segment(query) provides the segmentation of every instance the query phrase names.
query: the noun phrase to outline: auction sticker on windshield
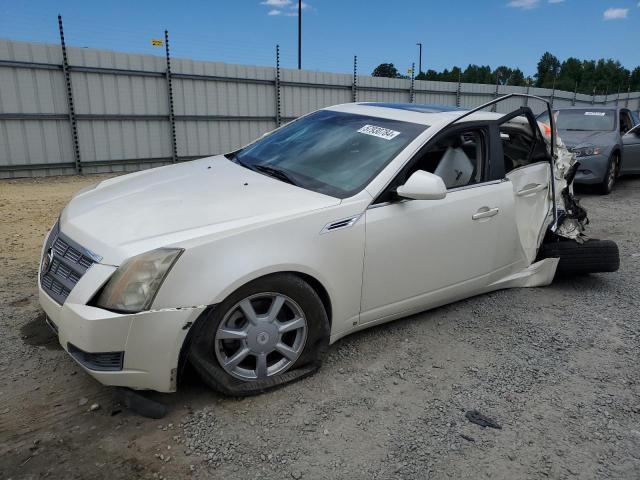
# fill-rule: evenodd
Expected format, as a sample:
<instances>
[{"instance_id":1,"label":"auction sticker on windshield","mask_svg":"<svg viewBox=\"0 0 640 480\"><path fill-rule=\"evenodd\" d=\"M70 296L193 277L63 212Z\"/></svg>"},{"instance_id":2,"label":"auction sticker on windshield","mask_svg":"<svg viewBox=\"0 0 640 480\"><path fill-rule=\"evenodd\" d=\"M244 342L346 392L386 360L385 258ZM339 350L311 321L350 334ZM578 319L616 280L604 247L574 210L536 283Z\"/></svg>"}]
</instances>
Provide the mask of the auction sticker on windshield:
<instances>
[{"instance_id":1,"label":"auction sticker on windshield","mask_svg":"<svg viewBox=\"0 0 640 480\"><path fill-rule=\"evenodd\" d=\"M588 111L584 113L584 115L591 116L605 116L606 114L606 112L588 112Z\"/></svg>"},{"instance_id":2,"label":"auction sticker on windshield","mask_svg":"<svg viewBox=\"0 0 640 480\"><path fill-rule=\"evenodd\" d=\"M357 131L361 133L381 138L386 140L390 140L398 136L401 132L396 131L389 129L377 126L371 125L365 125Z\"/></svg>"}]
</instances>

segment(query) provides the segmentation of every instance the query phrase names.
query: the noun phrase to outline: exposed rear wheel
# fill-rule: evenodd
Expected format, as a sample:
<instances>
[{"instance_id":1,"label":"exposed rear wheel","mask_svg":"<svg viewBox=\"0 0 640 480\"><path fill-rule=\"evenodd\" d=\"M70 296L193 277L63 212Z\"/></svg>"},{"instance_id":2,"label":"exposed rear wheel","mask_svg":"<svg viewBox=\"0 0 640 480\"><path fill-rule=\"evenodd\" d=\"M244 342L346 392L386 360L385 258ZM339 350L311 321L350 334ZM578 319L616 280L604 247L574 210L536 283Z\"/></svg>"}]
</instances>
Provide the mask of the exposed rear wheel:
<instances>
[{"instance_id":1,"label":"exposed rear wheel","mask_svg":"<svg viewBox=\"0 0 640 480\"><path fill-rule=\"evenodd\" d=\"M618 270L620 261L619 258L619 250L617 245L614 241L608 240L597 240L593 239L581 244L570 240L547 243L542 245L539 254L539 258L559 258L560 260L555 274L561 276L580 275L589 273L608 272L613 272Z\"/></svg>"},{"instance_id":2,"label":"exposed rear wheel","mask_svg":"<svg viewBox=\"0 0 640 480\"><path fill-rule=\"evenodd\" d=\"M205 382L214 389L230 395L250 395L306 376L314 372L319 366L328 346L329 334L329 322L322 302L312 287L294 274L278 274L261 278L242 287L213 309L208 318L201 319L194 327L190 349L190 360Z\"/></svg>"}]
</instances>

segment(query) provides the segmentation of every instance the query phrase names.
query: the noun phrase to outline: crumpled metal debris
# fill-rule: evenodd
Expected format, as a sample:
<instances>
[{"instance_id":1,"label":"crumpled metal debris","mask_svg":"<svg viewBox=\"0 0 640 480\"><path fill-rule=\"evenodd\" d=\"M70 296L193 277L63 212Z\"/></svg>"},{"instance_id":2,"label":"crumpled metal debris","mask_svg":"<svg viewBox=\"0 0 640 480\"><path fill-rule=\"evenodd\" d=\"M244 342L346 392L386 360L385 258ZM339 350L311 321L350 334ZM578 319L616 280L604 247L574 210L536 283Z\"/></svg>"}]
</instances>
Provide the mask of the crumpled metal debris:
<instances>
[{"instance_id":1,"label":"crumpled metal debris","mask_svg":"<svg viewBox=\"0 0 640 480\"><path fill-rule=\"evenodd\" d=\"M563 143L561 137L557 137L556 157L554 168L554 174L556 182L556 203L558 207L558 218L557 227L554 233L560 236L574 240L579 243L582 243L588 239L584 232L589 222L586 210L580 206L578 201L573 195L573 181L579 167L580 163L576 161L575 153L569 151Z\"/></svg>"}]
</instances>

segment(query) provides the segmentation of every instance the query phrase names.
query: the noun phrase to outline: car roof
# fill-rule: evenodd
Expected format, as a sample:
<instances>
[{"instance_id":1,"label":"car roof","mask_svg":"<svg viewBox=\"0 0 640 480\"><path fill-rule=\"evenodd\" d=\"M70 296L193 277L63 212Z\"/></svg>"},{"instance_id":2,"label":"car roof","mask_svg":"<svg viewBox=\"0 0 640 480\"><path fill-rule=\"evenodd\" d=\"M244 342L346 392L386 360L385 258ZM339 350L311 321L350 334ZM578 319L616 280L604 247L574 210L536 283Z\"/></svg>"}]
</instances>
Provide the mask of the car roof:
<instances>
[{"instance_id":1,"label":"car roof","mask_svg":"<svg viewBox=\"0 0 640 480\"><path fill-rule=\"evenodd\" d=\"M430 126L439 123L451 121L469 111L455 107L426 104L400 103L370 102L361 102L359 103L349 103L337 105L325 108L327 110L363 115L394 120L416 123ZM493 120L497 119L503 116L504 114L490 112L480 111L472 114L465 118L464 121Z\"/></svg>"}]
</instances>

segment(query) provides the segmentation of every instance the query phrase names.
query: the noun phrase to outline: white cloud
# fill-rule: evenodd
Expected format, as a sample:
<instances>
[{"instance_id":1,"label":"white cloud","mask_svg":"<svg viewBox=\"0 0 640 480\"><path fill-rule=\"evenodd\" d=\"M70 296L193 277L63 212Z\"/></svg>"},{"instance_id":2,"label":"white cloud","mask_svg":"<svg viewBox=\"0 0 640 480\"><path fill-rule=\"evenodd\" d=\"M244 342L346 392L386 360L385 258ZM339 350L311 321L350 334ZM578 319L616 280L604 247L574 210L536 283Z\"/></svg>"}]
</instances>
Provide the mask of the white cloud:
<instances>
[{"instance_id":1,"label":"white cloud","mask_svg":"<svg viewBox=\"0 0 640 480\"><path fill-rule=\"evenodd\" d=\"M284 7L291 4L291 0L266 0L261 2L261 4L273 7L280 8Z\"/></svg>"},{"instance_id":2,"label":"white cloud","mask_svg":"<svg viewBox=\"0 0 640 480\"><path fill-rule=\"evenodd\" d=\"M625 8L608 8L603 14L603 20L612 20L623 19L627 18L629 9Z\"/></svg>"},{"instance_id":3,"label":"white cloud","mask_svg":"<svg viewBox=\"0 0 640 480\"><path fill-rule=\"evenodd\" d=\"M264 0L260 4L272 7L272 8L268 13L269 16L279 16L298 17L298 2L290 0ZM316 10L313 7L305 2L301 2L301 8L304 10Z\"/></svg>"},{"instance_id":4,"label":"white cloud","mask_svg":"<svg viewBox=\"0 0 640 480\"><path fill-rule=\"evenodd\" d=\"M548 3L553 4L557 4L562 3L566 0L548 0Z\"/></svg>"},{"instance_id":5,"label":"white cloud","mask_svg":"<svg viewBox=\"0 0 640 480\"><path fill-rule=\"evenodd\" d=\"M506 5L509 7L514 8L518 8L526 10L531 9L538 7L539 3L540 0L512 0Z\"/></svg>"},{"instance_id":6,"label":"white cloud","mask_svg":"<svg viewBox=\"0 0 640 480\"><path fill-rule=\"evenodd\" d=\"M311 8L310 5L304 2L302 2L301 6L303 10L305 10ZM295 4L291 4L290 7L293 10L297 10L298 8L298 6L297 1Z\"/></svg>"}]
</instances>

